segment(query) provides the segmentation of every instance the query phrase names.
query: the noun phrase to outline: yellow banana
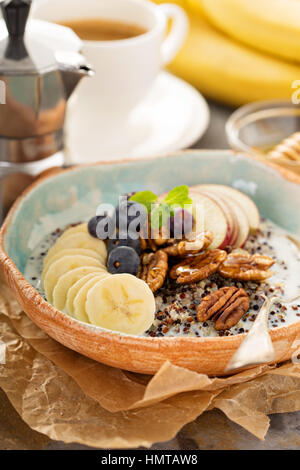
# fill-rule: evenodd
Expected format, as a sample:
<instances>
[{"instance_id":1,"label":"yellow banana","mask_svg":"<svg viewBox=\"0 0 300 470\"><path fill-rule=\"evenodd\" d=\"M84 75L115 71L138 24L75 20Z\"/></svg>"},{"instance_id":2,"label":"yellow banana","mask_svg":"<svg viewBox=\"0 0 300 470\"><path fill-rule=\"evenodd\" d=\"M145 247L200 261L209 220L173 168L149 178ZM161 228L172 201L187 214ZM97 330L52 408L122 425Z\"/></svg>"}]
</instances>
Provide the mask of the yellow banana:
<instances>
[{"instance_id":1,"label":"yellow banana","mask_svg":"<svg viewBox=\"0 0 300 470\"><path fill-rule=\"evenodd\" d=\"M184 8L194 14L201 13L199 14L203 14L204 10L203 9L202 0L185 0L184 3L185 3Z\"/></svg>"},{"instance_id":2,"label":"yellow banana","mask_svg":"<svg viewBox=\"0 0 300 470\"><path fill-rule=\"evenodd\" d=\"M285 59L300 62L300 0L190 0L194 2L199 3L204 10L207 16L213 23L217 27L234 38L243 42L257 49Z\"/></svg>"},{"instance_id":3,"label":"yellow banana","mask_svg":"<svg viewBox=\"0 0 300 470\"><path fill-rule=\"evenodd\" d=\"M199 11L203 13L202 0L152 0L153 2L158 4L167 3L173 3L178 5L185 9L186 11L190 11L195 13Z\"/></svg>"},{"instance_id":4,"label":"yellow banana","mask_svg":"<svg viewBox=\"0 0 300 470\"><path fill-rule=\"evenodd\" d=\"M190 0L169 0L171 1L163 0L152 0L153 2L158 4L167 3L173 3L178 5L182 7L183 8L185 8L187 3Z\"/></svg>"},{"instance_id":5,"label":"yellow banana","mask_svg":"<svg viewBox=\"0 0 300 470\"><path fill-rule=\"evenodd\" d=\"M247 47L238 42L233 40L211 25L199 10L196 15L190 15L191 26L189 35L185 44L173 62L169 66L170 71L186 80L195 86L206 95L219 101L233 105L240 105L251 101L280 98L290 99L293 91L292 84L295 80L300 79L300 66L269 56Z\"/></svg>"}]
</instances>

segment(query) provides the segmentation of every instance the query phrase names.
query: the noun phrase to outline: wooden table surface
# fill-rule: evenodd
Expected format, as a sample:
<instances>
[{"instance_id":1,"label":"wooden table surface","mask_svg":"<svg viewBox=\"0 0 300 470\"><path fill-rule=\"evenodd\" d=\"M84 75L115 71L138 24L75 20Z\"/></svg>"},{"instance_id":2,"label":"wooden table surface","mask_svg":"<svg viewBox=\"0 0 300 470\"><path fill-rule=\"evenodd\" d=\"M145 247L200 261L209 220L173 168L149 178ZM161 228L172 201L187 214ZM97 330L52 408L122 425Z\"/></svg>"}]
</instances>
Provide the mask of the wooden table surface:
<instances>
[{"instance_id":1,"label":"wooden table surface","mask_svg":"<svg viewBox=\"0 0 300 470\"><path fill-rule=\"evenodd\" d=\"M209 449L213 450L230 449L246 450L251 449L269 450L286 449L300 450L300 412L270 416L271 424L265 441L260 441L242 428L231 422L219 411L206 412L195 422L187 426L171 441L154 445L152 449L175 450L184 450ZM77 444L65 444L61 442L51 441L48 437L33 431L23 422L9 402L4 393L0 389L0 449L47 449L51 450L62 449L89 449L88 447ZM211 111L211 123L205 135L194 147L199 148L213 148L223 149L228 147L224 129L224 125L232 110L209 102ZM210 425L211 433L201 433L201 426L208 430L207 421Z\"/></svg>"}]
</instances>

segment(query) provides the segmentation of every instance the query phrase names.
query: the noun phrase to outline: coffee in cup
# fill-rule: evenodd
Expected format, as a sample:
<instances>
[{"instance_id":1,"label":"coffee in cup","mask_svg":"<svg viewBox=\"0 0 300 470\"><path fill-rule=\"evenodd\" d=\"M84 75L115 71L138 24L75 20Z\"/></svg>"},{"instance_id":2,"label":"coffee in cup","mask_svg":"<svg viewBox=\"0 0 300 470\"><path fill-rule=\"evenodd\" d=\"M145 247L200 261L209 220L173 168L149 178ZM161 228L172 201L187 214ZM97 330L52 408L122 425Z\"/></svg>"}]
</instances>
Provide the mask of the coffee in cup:
<instances>
[{"instance_id":1,"label":"coffee in cup","mask_svg":"<svg viewBox=\"0 0 300 470\"><path fill-rule=\"evenodd\" d=\"M78 37L84 41L110 41L127 39L136 37L146 33L147 29L137 24L118 21L114 21L100 18L94 19L95 18L87 19L78 19L60 22L61 25L71 28L78 36Z\"/></svg>"}]
</instances>

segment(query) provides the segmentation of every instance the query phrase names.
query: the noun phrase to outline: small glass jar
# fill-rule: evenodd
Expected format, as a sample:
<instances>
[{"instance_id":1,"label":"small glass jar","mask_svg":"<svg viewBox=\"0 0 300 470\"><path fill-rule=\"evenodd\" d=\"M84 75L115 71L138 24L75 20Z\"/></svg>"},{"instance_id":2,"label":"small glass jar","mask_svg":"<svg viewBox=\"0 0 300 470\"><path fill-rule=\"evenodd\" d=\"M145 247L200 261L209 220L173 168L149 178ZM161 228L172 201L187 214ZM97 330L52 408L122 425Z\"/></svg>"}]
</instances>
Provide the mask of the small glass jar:
<instances>
[{"instance_id":1,"label":"small glass jar","mask_svg":"<svg viewBox=\"0 0 300 470\"><path fill-rule=\"evenodd\" d=\"M291 103L291 101L275 101L261 101L248 104L238 109L231 115L226 124L226 132L228 141L232 148L235 150L262 157L273 163L277 164L294 172L300 175L300 161L291 161L285 158L269 158L268 154L271 150L285 139L295 133L300 131L300 106Z\"/></svg>"}]
</instances>

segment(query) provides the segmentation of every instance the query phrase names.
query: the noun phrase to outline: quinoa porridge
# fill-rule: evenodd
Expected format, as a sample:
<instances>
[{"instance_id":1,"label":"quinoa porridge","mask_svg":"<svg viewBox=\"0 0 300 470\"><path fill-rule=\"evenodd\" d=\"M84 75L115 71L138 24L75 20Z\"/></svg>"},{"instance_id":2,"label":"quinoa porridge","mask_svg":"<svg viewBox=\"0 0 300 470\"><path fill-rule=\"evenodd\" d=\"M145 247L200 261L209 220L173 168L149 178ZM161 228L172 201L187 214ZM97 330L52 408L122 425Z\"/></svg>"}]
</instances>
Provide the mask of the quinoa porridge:
<instances>
[{"instance_id":1,"label":"quinoa porridge","mask_svg":"<svg viewBox=\"0 0 300 470\"><path fill-rule=\"evenodd\" d=\"M173 336L179 335L204 337L211 336L229 336L249 331L266 297L277 296L287 300L292 299L300 293L300 258L298 249L294 243L287 238L287 233L268 220L262 220L256 234L249 237L243 248L250 253L257 253L271 257L275 262L271 269L274 275L263 282L248 281L244 282L223 278L216 273L197 283L186 285L179 285L174 281L168 278L163 286L154 293L156 306L155 320L150 328L142 335L154 337ZM238 323L230 329L225 331L217 331L212 321L198 322L196 314L196 309L202 298L224 286L234 286L245 289L249 297L250 307L248 311ZM45 295L41 280L44 259L48 251L67 227L59 228L43 239L30 255L26 264L25 277L45 299ZM269 329L288 325L300 319L300 300L287 303L274 303L269 316Z\"/></svg>"}]
</instances>

